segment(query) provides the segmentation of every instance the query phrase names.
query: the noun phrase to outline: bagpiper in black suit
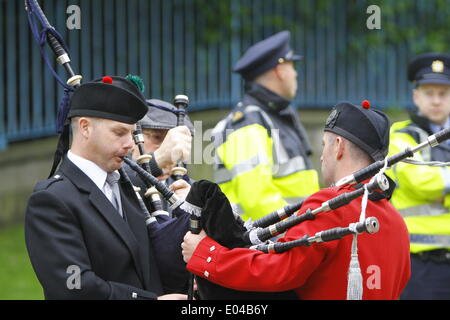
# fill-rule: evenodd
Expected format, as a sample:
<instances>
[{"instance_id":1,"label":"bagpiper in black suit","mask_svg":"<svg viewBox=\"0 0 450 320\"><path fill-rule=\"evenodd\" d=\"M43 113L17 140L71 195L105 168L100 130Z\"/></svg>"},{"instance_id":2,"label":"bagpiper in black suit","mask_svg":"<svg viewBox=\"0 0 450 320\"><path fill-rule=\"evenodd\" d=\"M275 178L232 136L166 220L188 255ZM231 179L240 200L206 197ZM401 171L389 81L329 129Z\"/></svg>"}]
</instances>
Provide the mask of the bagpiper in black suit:
<instances>
[{"instance_id":1,"label":"bagpiper in black suit","mask_svg":"<svg viewBox=\"0 0 450 320\"><path fill-rule=\"evenodd\" d=\"M93 180L66 156L59 169L51 179L39 182L29 200L26 214L25 229L26 243L32 265L43 288L46 299L155 299L163 294L162 284L155 259L159 259L152 248L160 244L150 243L143 213L141 212L132 186L121 177L119 183L121 206L121 214ZM132 82L120 77L104 77L103 79L81 85L73 94L68 117L89 117L106 119L128 124L134 124L146 114L147 108L144 99ZM177 295L169 298L182 298L185 296Z\"/></svg>"}]
</instances>

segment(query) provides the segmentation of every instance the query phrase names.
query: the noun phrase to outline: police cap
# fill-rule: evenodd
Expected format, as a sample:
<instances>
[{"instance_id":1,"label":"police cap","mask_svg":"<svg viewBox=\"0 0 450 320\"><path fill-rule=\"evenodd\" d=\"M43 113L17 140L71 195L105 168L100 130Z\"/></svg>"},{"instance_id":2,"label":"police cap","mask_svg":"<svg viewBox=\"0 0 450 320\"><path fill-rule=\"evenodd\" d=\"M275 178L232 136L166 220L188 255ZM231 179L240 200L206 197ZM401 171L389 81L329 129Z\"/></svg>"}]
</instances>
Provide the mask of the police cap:
<instances>
[{"instance_id":1,"label":"police cap","mask_svg":"<svg viewBox=\"0 0 450 320\"><path fill-rule=\"evenodd\" d=\"M446 54L431 53L427 53L418 56L409 64L408 69L408 80L418 85L423 84L439 84L450 85L450 55Z\"/></svg>"},{"instance_id":2,"label":"police cap","mask_svg":"<svg viewBox=\"0 0 450 320\"><path fill-rule=\"evenodd\" d=\"M281 31L255 44L248 49L236 64L233 69L233 72L239 73L245 80L251 80L263 73L273 68L278 64L287 61L292 61L299 60L303 57L294 54L289 44L290 38L290 31Z\"/></svg>"}]
</instances>

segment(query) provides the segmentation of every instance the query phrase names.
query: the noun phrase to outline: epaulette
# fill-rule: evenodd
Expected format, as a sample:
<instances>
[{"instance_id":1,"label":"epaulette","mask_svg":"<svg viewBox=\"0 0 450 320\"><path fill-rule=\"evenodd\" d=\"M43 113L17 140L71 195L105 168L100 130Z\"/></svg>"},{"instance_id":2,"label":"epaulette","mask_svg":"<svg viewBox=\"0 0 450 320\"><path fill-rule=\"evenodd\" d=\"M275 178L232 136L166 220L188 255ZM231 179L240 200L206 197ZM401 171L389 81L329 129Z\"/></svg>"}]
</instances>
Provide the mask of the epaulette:
<instances>
[{"instance_id":1,"label":"epaulette","mask_svg":"<svg viewBox=\"0 0 450 320\"><path fill-rule=\"evenodd\" d=\"M235 124L241 121L245 118L245 113L240 110L236 110L232 115L231 120L232 124Z\"/></svg>"},{"instance_id":2,"label":"epaulette","mask_svg":"<svg viewBox=\"0 0 450 320\"><path fill-rule=\"evenodd\" d=\"M52 177L46 180L38 182L35 187L34 191L38 191L48 189L53 183L64 180L62 179L64 178L60 175L57 174Z\"/></svg>"}]
</instances>

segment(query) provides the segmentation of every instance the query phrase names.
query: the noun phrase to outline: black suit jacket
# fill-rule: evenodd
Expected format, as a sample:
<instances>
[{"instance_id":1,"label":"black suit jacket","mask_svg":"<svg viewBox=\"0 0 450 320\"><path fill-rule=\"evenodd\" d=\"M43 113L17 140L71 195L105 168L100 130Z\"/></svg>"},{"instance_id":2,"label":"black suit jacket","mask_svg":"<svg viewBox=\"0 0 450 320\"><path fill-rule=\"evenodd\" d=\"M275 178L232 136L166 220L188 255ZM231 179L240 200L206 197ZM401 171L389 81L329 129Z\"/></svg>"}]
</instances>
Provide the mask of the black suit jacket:
<instances>
[{"instance_id":1,"label":"black suit jacket","mask_svg":"<svg viewBox=\"0 0 450 320\"><path fill-rule=\"evenodd\" d=\"M126 221L122 218L99 188L77 167L66 157L54 178L38 183L28 203L25 222L25 231L26 243L32 265L44 290L44 294L47 299L130 299L135 298L154 299L163 293L160 279L145 223L144 216L141 212L134 193L130 186L121 179L120 184L122 206ZM76 273L79 269L80 273L79 289L76 286Z\"/></svg>"}]
</instances>

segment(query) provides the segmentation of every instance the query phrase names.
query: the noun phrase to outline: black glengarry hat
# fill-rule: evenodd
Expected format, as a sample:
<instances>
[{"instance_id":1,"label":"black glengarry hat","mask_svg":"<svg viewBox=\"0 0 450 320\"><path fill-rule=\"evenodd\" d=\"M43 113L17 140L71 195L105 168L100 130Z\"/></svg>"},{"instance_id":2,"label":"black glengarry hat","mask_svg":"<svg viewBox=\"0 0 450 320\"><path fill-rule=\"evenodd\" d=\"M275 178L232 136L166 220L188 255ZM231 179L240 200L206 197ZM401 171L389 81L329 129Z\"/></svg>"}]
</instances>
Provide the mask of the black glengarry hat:
<instances>
[{"instance_id":1,"label":"black glengarry hat","mask_svg":"<svg viewBox=\"0 0 450 320\"><path fill-rule=\"evenodd\" d=\"M375 161L383 160L387 156L389 144L389 135L390 123L388 118L382 111L371 109L369 101L365 100L360 107L347 102L338 103L332 110L326 122L324 131L332 132L347 139L355 144L364 151Z\"/></svg>"},{"instance_id":2,"label":"black glengarry hat","mask_svg":"<svg viewBox=\"0 0 450 320\"><path fill-rule=\"evenodd\" d=\"M85 116L113 120L129 124L133 124L140 120L147 112L147 107L143 96L136 82L128 80L126 78L114 76L114 77L105 76L105 77L83 84L76 89L72 95L69 106L69 111L67 115L67 119L63 117L59 119L62 130L59 137L56 151L53 158L53 162L49 177L53 175L62 157L67 151L69 147L69 140L70 122L66 120L77 116Z\"/></svg>"},{"instance_id":3,"label":"black glengarry hat","mask_svg":"<svg viewBox=\"0 0 450 320\"><path fill-rule=\"evenodd\" d=\"M106 76L100 79L97 79L82 85L78 88L74 92L70 102L70 110L67 118L78 116L86 116L113 120L129 124L133 124L140 120L147 113L147 108L144 97L136 85L132 82L122 77L113 76L113 77Z\"/></svg>"}]
</instances>

